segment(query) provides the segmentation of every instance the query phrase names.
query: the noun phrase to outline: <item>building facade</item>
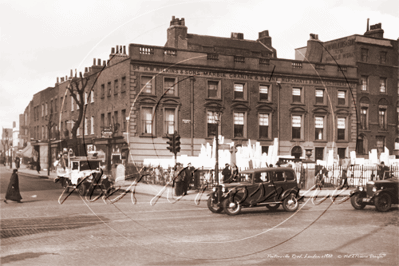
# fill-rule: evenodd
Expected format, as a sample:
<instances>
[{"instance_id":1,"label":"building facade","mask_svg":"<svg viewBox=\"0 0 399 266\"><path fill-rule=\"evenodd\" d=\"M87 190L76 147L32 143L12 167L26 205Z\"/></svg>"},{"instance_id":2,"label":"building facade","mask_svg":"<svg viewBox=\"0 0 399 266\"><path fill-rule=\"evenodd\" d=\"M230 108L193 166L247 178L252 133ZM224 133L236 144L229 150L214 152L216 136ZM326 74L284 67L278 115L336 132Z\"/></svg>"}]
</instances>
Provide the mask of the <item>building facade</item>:
<instances>
[{"instance_id":1,"label":"building facade","mask_svg":"<svg viewBox=\"0 0 399 266\"><path fill-rule=\"evenodd\" d=\"M348 156L356 145L356 116L351 89L357 85L356 67L345 65L345 73L340 72L336 64L316 64L293 60L277 59L275 49L271 47L271 38L266 31L260 32L258 41L245 40L242 33L232 33L231 38L214 37L188 34L183 19L179 20L173 17L168 32L168 39L164 47L135 44L129 44L129 54L131 61L131 104L129 138L131 156L135 161L171 157L171 153L166 148L166 135L176 131L180 134L182 145L181 154L198 156L202 144L212 143L216 131L225 138L225 142L233 142L237 145L259 142L266 153L275 138L279 139L279 155L305 156L305 148L313 151L312 159L326 159L328 149L332 149L341 156Z\"/></svg>"},{"instance_id":2,"label":"building facade","mask_svg":"<svg viewBox=\"0 0 399 266\"><path fill-rule=\"evenodd\" d=\"M311 62L332 63L338 65L351 65L357 67L357 74L358 84L355 88L356 94L355 101L357 121L356 122L357 129L356 130L357 141L356 150L359 157L363 156L367 157L371 149L377 149L379 153L384 152L385 146L389 149L391 154L399 155L398 123L399 113L398 96L399 92L398 73L398 41L383 38L383 30L380 23L369 27L367 25L367 31L362 35L353 35L329 41L321 42L316 35L311 36L306 47L296 49L296 55L298 59L306 60Z\"/></svg>"}]
</instances>

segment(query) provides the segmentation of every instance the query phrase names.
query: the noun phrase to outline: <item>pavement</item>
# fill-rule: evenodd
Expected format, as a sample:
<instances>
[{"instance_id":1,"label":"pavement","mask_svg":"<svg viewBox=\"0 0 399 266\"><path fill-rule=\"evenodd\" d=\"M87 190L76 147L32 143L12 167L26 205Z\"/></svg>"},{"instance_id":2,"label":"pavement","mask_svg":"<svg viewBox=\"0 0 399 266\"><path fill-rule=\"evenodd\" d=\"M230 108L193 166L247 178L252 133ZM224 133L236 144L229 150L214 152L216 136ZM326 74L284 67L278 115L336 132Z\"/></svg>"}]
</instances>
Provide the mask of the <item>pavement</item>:
<instances>
[{"instance_id":1,"label":"pavement","mask_svg":"<svg viewBox=\"0 0 399 266\"><path fill-rule=\"evenodd\" d=\"M154 196L158 195L163 198L172 198L172 186L165 186L154 184L139 183L134 186L133 184L133 180L122 180L115 183L115 187L121 187L121 189L135 189L135 193L140 194L144 194ZM299 195L306 198L314 196L320 197L324 197L328 195L333 196L344 197L350 195L350 191L354 188L350 188L345 190L338 190L327 188L323 188L319 191L301 189ZM54 181L57 176L55 171L49 173L51 174L47 176L47 171L42 171L41 170L39 174L36 170L31 170L26 165L22 165L18 170L19 173L23 173L33 177L37 177L47 179L50 181ZM202 200L207 199L207 194L213 190L209 188L204 191L202 195L198 195L199 192L195 190L189 190L187 194L180 199L184 200L194 200L200 196ZM0 169L1 172L7 172L12 173L12 169L8 166L5 167L1 164ZM173 200L179 198L173 195Z\"/></svg>"}]
</instances>

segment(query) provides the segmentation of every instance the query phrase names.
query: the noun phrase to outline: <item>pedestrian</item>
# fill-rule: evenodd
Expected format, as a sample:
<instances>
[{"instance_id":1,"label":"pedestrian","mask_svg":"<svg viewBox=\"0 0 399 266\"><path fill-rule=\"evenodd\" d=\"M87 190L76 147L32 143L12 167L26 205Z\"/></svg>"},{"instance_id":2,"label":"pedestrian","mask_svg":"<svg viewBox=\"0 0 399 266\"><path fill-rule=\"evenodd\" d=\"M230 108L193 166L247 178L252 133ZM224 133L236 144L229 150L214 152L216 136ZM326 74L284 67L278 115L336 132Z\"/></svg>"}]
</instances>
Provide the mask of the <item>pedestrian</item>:
<instances>
[{"instance_id":1,"label":"pedestrian","mask_svg":"<svg viewBox=\"0 0 399 266\"><path fill-rule=\"evenodd\" d=\"M223 183L228 183L230 180L231 175L231 171L229 167L229 164L227 163L226 162L225 167L222 172L223 178Z\"/></svg>"},{"instance_id":2,"label":"pedestrian","mask_svg":"<svg viewBox=\"0 0 399 266\"><path fill-rule=\"evenodd\" d=\"M201 174L199 170L198 172L198 168L196 169L195 169L193 173L194 185L194 189L198 192L201 187L201 183L200 185L201 176L200 178Z\"/></svg>"},{"instance_id":3,"label":"pedestrian","mask_svg":"<svg viewBox=\"0 0 399 266\"><path fill-rule=\"evenodd\" d=\"M21 200L22 198L20 194L19 187L19 182L17 173L18 169L13 169L13 172L11 176L7 191L6 193L4 202L7 203L7 200L17 201L18 203L22 203Z\"/></svg>"},{"instance_id":4,"label":"pedestrian","mask_svg":"<svg viewBox=\"0 0 399 266\"><path fill-rule=\"evenodd\" d=\"M186 168L185 169L185 173L183 185L183 195L187 195L187 192L189 189L191 181L192 181L193 173L195 169L196 168L192 167L191 163L188 163Z\"/></svg>"},{"instance_id":5,"label":"pedestrian","mask_svg":"<svg viewBox=\"0 0 399 266\"><path fill-rule=\"evenodd\" d=\"M15 165L18 170L20 166L20 158L17 156L15 160Z\"/></svg>"},{"instance_id":6,"label":"pedestrian","mask_svg":"<svg viewBox=\"0 0 399 266\"><path fill-rule=\"evenodd\" d=\"M39 174L40 174L41 166L40 168L40 163L39 159L36 163L36 169Z\"/></svg>"},{"instance_id":7,"label":"pedestrian","mask_svg":"<svg viewBox=\"0 0 399 266\"><path fill-rule=\"evenodd\" d=\"M386 171L389 171L389 167L385 165L384 161L382 161L381 164L378 164L378 175L380 180L384 180L385 179L385 175L384 177Z\"/></svg>"},{"instance_id":8,"label":"pedestrian","mask_svg":"<svg viewBox=\"0 0 399 266\"><path fill-rule=\"evenodd\" d=\"M342 175L341 188L345 187L348 188L349 188L348 182L347 179L347 172L350 166L350 159L347 158L349 157L344 157L346 158L342 160L342 166L341 164L342 171Z\"/></svg>"},{"instance_id":9,"label":"pedestrian","mask_svg":"<svg viewBox=\"0 0 399 266\"><path fill-rule=\"evenodd\" d=\"M176 170L175 172L176 176L174 184L175 184L175 195L177 196L181 196L183 193L183 187L185 175L185 170L179 162L176 166Z\"/></svg>"}]
</instances>

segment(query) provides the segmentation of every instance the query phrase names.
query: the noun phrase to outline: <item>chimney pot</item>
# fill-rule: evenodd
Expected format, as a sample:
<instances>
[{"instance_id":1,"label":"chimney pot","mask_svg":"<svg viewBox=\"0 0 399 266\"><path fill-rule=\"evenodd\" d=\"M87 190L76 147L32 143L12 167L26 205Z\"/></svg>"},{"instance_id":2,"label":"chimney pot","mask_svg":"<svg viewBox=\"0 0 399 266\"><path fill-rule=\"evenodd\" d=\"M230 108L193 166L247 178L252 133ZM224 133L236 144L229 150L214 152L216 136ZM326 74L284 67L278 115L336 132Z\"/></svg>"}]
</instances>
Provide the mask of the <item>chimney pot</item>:
<instances>
[{"instance_id":1,"label":"chimney pot","mask_svg":"<svg viewBox=\"0 0 399 266\"><path fill-rule=\"evenodd\" d=\"M70 77L74 76L73 75L73 70L71 68L70 73Z\"/></svg>"},{"instance_id":2,"label":"chimney pot","mask_svg":"<svg viewBox=\"0 0 399 266\"><path fill-rule=\"evenodd\" d=\"M111 49L111 54L114 54L115 52L115 48L113 46Z\"/></svg>"},{"instance_id":3,"label":"chimney pot","mask_svg":"<svg viewBox=\"0 0 399 266\"><path fill-rule=\"evenodd\" d=\"M232 32L231 34L231 38L234 39L244 39L244 34L242 33L238 33Z\"/></svg>"},{"instance_id":4,"label":"chimney pot","mask_svg":"<svg viewBox=\"0 0 399 266\"><path fill-rule=\"evenodd\" d=\"M119 51L119 47L120 46L116 45L116 52L118 55Z\"/></svg>"},{"instance_id":5,"label":"chimney pot","mask_svg":"<svg viewBox=\"0 0 399 266\"><path fill-rule=\"evenodd\" d=\"M106 66L106 60L103 60L103 66Z\"/></svg>"},{"instance_id":6,"label":"chimney pot","mask_svg":"<svg viewBox=\"0 0 399 266\"><path fill-rule=\"evenodd\" d=\"M123 54L126 54L126 46L123 46Z\"/></svg>"},{"instance_id":7,"label":"chimney pot","mask_svg":"<svg viewBox=\"0 0 399 266\"><path fill-rule=\"evenodd\" d=\"M122 45L119 46L120 51L121 55L123 53L123 49Z\"/></svg>"},{"instance_id":8,"label":"chimney pot","mask_svg":"<svg viewBox=\"0 0 399 266\"><path fill-rule=\"evenodd\" d=\"M61 82L64 82L64 77L61 77Z\"/></svg>"},{"instance_id":9,"label":"chimney pot","mask_svg":"<svg viewBox=\"0 0 399 266\"><path fill-rule=\"evenodd\" d=\"M101 66L101 59L98 59L98 61L97 65L100 66Z\"/></svg>"},{"instance_id":10,"label":"chimney pot","mask_svg":"<svg viewBox=\"0 0 399 266\"><path fill-rule=\"evenodd\" d=\"M97 59L93 58L93 65L96 65L96 60Z\"/></svg>"},{"instance_id":11,"label":"chimney pot","mask_svg":"<svg viewBox=\"0 0 399 266\"><path fill-rule=\"evenodd\" d=\"M59 82L59 77L57 77L57 85Z\"/></svg>"}]
</instances>

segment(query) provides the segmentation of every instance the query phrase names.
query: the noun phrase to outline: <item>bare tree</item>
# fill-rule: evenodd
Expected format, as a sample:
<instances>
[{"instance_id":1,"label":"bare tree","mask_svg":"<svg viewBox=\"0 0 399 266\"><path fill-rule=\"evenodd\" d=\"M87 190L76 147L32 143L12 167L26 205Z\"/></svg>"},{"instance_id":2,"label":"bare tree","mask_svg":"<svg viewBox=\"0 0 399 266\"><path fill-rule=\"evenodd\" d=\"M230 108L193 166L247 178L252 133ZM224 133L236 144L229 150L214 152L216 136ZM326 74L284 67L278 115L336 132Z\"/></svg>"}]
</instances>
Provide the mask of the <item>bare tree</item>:
<instances>
[{"instance_id":1,"label":"bare tree","mask_svg":"<svg viewBox=\"0 0 399 266\"><path fill-rule=\"evenodd\" d=\"M72 130L71 128L72 139L77 139L77 130L79 127L83 119L84 111L84 91L88 84L88 77L82 77L82 73L80 72L80 76L79 78L75 76L70 82L70 83L67 88L71 95L71 96L79 107L79 114L77 119L74 124Z\"/></svg>"}]
</instances>

